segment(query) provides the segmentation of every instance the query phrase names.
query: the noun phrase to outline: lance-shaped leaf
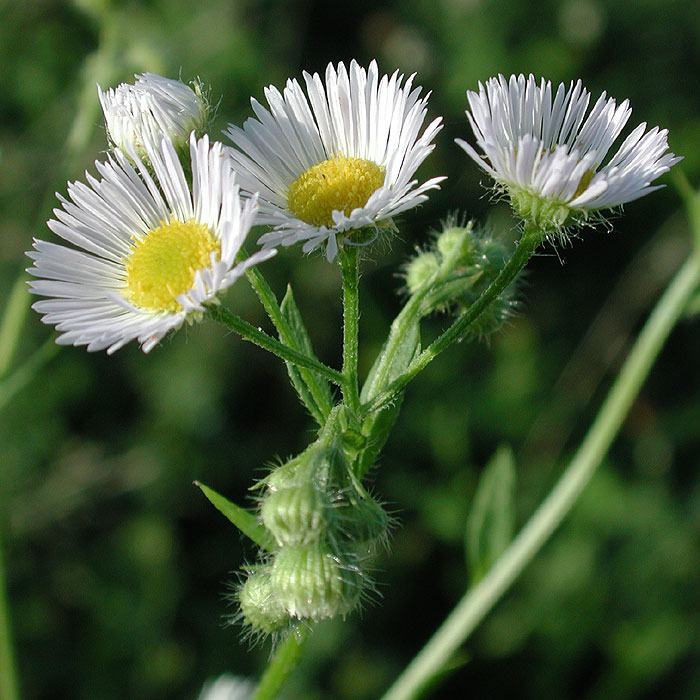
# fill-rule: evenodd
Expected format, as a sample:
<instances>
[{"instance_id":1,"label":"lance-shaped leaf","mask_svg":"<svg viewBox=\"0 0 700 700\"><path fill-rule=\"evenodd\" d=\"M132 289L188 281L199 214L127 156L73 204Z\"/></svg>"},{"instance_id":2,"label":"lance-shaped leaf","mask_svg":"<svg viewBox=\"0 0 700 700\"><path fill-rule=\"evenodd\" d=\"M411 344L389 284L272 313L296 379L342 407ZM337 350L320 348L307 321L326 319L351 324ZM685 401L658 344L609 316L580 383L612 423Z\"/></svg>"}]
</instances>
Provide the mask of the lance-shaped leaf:
<instances>
[{"instance_id":1,"label":"lance-shaped leaf","mask_svg":"<svg viewBox=\"0 0 700 700\"><path fill-rule=\"evenodd\" d=\"M419 326L416 322L408 331L403 343L396 351L387 368L382 370L385 374L385 380L380 387L375 381L377 374L381 367L386 361L385 357L388 346L391 341L391 334L370 371L364 384L361 394L361 401L365 402L372 399L382 388L390 383L404 371L413 359L420 351L420 337ZM362 433L367 437L367 446L358 459L356 469L356 475L361 478L371 467L385 443L398 415L403 397L402 393L391 404L369 415L364 421L362 427Z\"/></svg>"},{"instance_id":2,"label":"lance-shaped leaf","mask_svg":"<svg viewBox=\"0 0 700 700\"><path fill-rule=\"evenodd\" d=\"M466 534L466 551L472 583L478 581L491 567L512 540L515 523L515 491L516 475L514 458L510 447L503 446L498 449L485 468L480 478L474 497L472 507L467 519Z\"/></svg>"},{"instance_id":3,"label":"lance-shaped leaf","mask_svg":"<svg viewBox=\"0 0 700 700\"><path fill-rule=\"evenodd\" d=\"M274 541L272 536L259 522L256 516L249 511L235 504L200 482L194 481L195 485L199 487L211 503L231 522L244 534L264 550L271 552L274 548Z\"/></svg>"},{"instance_id":4,"label":"lance-shaped leaf","mask_svg":"<svg viewBox=\"0 0 700 700\"><path fill-rule=\"evenodd\" d=\"M330 388L327 381L309 369L300 368L288 362L286 366L292 383L300 398L320 426L324 425L333 404ZM294 299L291 287L289 285L280 307L282 314L288 325L294 340L294 348L315 359L311 342L300 313ZM282 337L283 343L287 340Z\"/></svg>"}]
</instances>

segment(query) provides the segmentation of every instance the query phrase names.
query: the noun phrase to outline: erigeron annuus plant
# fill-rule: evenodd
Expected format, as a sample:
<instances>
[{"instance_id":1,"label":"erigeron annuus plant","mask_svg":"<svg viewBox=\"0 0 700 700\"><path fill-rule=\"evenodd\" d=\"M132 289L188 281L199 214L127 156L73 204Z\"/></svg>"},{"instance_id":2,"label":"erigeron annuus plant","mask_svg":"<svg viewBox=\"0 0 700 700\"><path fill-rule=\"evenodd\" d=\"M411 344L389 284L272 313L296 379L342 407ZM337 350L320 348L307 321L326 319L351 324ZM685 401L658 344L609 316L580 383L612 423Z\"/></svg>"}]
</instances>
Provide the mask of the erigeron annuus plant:
<instances>
[{"instance_id":1,"label":"erigeron annuus plant","mask_svg":"<svg viewBox=\"0 0 700 700\"><path fill-rule=\"evenodd\" d=\"M283 359L301 402L318 425L318 436L302 453L275 468L252 487L256 506L244 510L202 485L208 498L261 549L258 558L244 566L236 593L239 620L251 636L275 638L276 654L253 696L259 700L274 698L315 621L351 614L374 595L370 558L388 539L394 519L365 482L392 430L408 383L448 346L467 337L485 337L497 330L512 311L518 275L546 238L555 242L588 219L651 192L655 180L680 160L668 151L666 131L638 126L609 161L606 156L630 116L629 105L602 96L588 113L589 94L579 82L553 91L550 83L520 76L492 78L476 93L470 91L468 116L480 153L466 141L457 141L509 198L520 225L520 239L512 253L498 237L472 221L449 217L403 268L405 302L367 376L358 377L361 258L371 255L377 237L393 241L402 216L424 201L444 178L421 181L415 173L434 148L442 120L427 121L428 97L399 73L381 76L374 61L365 69L354 63L329 65L324 76L304 74L305 88L291 79L282 92L271 86L265 92L268 109L252 99L254 117L225 131L233 146L212 141L206 134L207 109L200 90L150 74L136 78L136 84L100 93L112 149L105 162L95 163L100 177L72 184L48 226L72 247L38 240L34 242L31 291L44 297L34 308L61 333L57 342L113 352L134 339L149 353L170 330L209 317ZM415 697L560 521L592 473L597 453L591 447L543 511L493 566L493 577L469 592L449 623L385 697L395 700ZM281 247L300 245L303 253L319 250L341 271L344 315L342 367L334 368L318 361L291 288L280 302L265 281L261 265ZM245 274L278 332L275 339L232 313L222 304L221 294ZM445 330L426 347L421 343L421 321L438 312L447 318ZM269 228L258 240L261 249L246 257L244 244L254 223ZM604 424L609 442L625 411L625 394ZM700 276L696 260L684 277L683 294L690 295ZM679 313L683 296L674 299L673 313Z\"/></svg>"}]
</instances>

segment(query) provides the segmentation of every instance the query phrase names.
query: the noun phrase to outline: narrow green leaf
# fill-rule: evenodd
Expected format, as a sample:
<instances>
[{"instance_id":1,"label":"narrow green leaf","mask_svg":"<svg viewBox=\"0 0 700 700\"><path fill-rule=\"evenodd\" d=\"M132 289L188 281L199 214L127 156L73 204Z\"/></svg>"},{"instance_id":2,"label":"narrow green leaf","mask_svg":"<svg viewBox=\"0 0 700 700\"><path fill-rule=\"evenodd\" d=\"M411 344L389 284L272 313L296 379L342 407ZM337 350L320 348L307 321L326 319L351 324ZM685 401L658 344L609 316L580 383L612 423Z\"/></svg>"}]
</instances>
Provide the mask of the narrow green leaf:
<instances>
[{"instance_id":1,"label":"narrow green leaf","mask_svg":"<svg viewBox=\"0 0 700 700\"><path fill-rule=\"evenodd\" d=\"M405 341L397 348L389 366L386 379L383 385L388 385L405 370L416 355L420 353L420 325L416 321L406 333ZM369 372L363 386L360 398L363 403L370 401L385 386L373 387L376 375L380 368L384 363L389 342L392 338L391 333Z\"/></svg>"},{"instance_id":2,"label":"narrow green leaf","mask_svg":"<svg viewBox=\"0 0 700 700\"><path fill-rule=\"evenodd\" d=\"M385 444L398 415L403 397L403 393L390 404L379 410L372 413L362 422L362 433L367 439L367 446L357 460L355 469L357 477L362 478L372 466L382 448ZM420 351L420 336L418 322L408 331L404 344L398 348L388 370L387 379L387 384L401 374ZM369 373L362 390L361 397L362 403L372 399L374 393L370 390L386 349L386 343Z\"/></svg>"},{"instance_id":3,"label":"narrow green leaf","mask_svg":"<svg viewBox=\"0 0 700 700\"><path fill-rule=\"evenodd\" d=\"M324 424L333 404L332 396L328 382L310 370L301 368L286 362L287 369L292 383L300 398L320 426ZM295 349L315 359L311 341L293 296L291 286L288 286L286 293L280 307L282 315L286 321L293 336Z\"/></svg>"},{"instance_id":4,"label":"narrow green leaf","mask_svg":"<svg viewBox=\"0 0 700 700\"><path fill-rule=\"evenodd\" d=\"M211 503L231 522L244 534L264 550L271 552L274 548L274 541L272 536L258 521L257 517L252 513L236 505L199 481L194 481L195 485L199 487Z\"/></svg>"},{"instance_id":5,"label":"narrow green leaf","mask_svg":"<svg viewBox=\"0 0 700 700\"><path fill-rule=\"evenodd\" d=\"M512 540L515 523L515 489L516 477L515 462L510 446L503 446L498 449L485 468L480 478L474 497L472 507L467 519L466 534L466 551L472 582L479 580L491 567Z\"/></svg>"}]
</instances>

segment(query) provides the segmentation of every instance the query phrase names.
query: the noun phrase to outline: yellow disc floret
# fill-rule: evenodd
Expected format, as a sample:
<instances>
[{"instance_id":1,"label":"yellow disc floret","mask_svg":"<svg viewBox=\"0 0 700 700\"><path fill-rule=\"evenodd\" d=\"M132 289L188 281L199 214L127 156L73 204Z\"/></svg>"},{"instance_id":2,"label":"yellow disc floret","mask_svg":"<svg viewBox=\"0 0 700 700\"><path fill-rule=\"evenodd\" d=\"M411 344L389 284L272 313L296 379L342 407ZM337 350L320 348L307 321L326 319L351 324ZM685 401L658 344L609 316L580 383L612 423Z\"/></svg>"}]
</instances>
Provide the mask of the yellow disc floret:
<instances>
[{"instance_id":1,"label":"yellow disc floret","mask_svg":"<svg viewBox=\"0 0 700 700\"><path fill-rule=\"evenodd\" d=\"M169 223L161 222L160 226L149 231L146 236L137 240L129 257L125 260L127 277L125 294L129 302L138 307L149 310L177 313L183 309L177 301L177 296L193 288L196 271L211 265L210 256L213 251L220 255L220 242L211 233L206 225L191 220L184 222L173 219Z\"/></svg>"},{"instance_id":2,"label":"yellow disc floret","mask_svg":"<svg viewBox=\"0 0 700 700\"><path fill-rule=\"evenodd\" d=\"M355 209L364 206L372 194L384 184L385 176L385 168L369 160L338 155L319 163L305 171L290 185L287 197L289 210L298 218L310 225L333 227L332 212L338 210L348 215Z\"/></svg>"}]
</instances>

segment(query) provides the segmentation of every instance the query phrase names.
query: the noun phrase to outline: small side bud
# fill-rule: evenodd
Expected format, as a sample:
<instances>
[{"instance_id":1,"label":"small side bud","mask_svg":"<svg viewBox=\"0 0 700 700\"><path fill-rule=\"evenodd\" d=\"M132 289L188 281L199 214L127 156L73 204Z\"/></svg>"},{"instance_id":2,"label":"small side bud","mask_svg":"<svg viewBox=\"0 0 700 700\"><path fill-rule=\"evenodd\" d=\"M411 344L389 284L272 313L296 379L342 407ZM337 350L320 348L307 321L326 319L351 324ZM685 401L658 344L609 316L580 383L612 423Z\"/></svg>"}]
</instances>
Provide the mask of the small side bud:
<instances>
[{"instance_id":1,"label":"small side bud","mask_svg":"<svg viewBox=\"0 0 700 700\"><path fill-rule=\"evenodd\" d=\"M422 315L450 310L457 314L461 314L472 305L503 269L508 259L508 251L505 245L484 231L476 229L472 221L462 225L454 217L446 221L442 231L435 236L435 241L429 250L420 253L406 268L406 280L409 293L414 294L431 278L434 284L425 294L421 311ZM485 337L499 328L512 312L514 291L512 286L486 308L470 327L470 332L478 336Z\"/></svg>"},{"instance_id":2,"label":"small side bud","mask_svg":"<svg viewBox=\"0 0 700 700\"><path fill-rule=\"evenodd\" d=\"M437 255L432 252L422 252L409 262L406 268L406 285L409 293L414 294L426 284L435 278L440 267L440 263Z\"/></svg>"},{"instance_id":3,"label":"small side bud","mask_svg":"<svg viewBox=\"0 0 700 700\"><path fill-rule=\"evenodd\" d=\"M289 616L284 608L273 595L270 580L269 572L266 567L257 567L250 574L242 586L238 589L237 596L243 621L254 630L267 634L271 634L282 631L289 625Z\"/></svg>"},{"instance_id":4,"label":"small side bud","mask_svg":"<svg viewBox=\"0 0 700 700\"><path fill-rule=\"evenodd\" d=\"M357 565L350 562L347 557L334 553L329 546L321 542L311 544L285 547L276 553L271 566L270 577L271 588L274 596L290 616L300 619L319 620L347 614L357 605L366 582L362 573Z\"/></svg>"},{"instance_id":5,"label":"small side bud","mask_svg":"<svg viewBox=\"0 0 700 700\"><path fill-rule=\"evenodd\" d=\"M471 221L464 226L450 226L444 229L438 236L436 242L436 246L441 258L441 266L445 272L450 272L459 266L464 266L469 264L473 261L474 251L474 242L472 233L473 229L473 222Z\"/></svg>"},{"instance_id":6,"label":"small side bud","mask_svg":"<svg viewBox=\"0 0 700 700\"><path fill-rule=\"evenodd\" d=\"M345 537L352 542L363 543L372 542L376 540L386 541L389 527L392 519L381 505L373 498L367 494L364 497L360 496L340 499L334 506L334 512L338 521L339 528Z\"/></svg>"}]
</instances>

